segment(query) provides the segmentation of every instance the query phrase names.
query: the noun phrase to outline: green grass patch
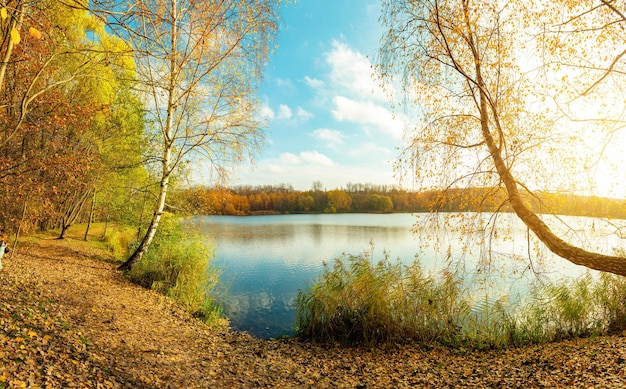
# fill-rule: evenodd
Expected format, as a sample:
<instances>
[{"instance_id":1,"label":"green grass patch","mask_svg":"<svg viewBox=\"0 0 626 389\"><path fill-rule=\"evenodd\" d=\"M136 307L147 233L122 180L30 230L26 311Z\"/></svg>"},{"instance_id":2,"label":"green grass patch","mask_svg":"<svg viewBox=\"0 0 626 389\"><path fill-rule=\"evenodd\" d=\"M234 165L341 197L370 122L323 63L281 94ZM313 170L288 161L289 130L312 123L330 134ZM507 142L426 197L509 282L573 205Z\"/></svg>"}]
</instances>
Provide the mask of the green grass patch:
<instances>
[{"instance_id":1,"label":"green grass patch","mask_svg":"<svg viewBox=\"0 0 626 389\"><path fill-rule=\"evenodd\" d=\"M228 324L227 320L223 317L221 308L210 295L219 282L219 270L213 264L214 250L204 237L192 231L184 230L179 220L170 215L164 215L161 222L157 233L149 249L142 259L128 274L130 279L141 285L161 292L182 304L187 310L206 323L215 326L223 326Z\"/></svg>"},{"instance_id":2,"label":"green grass patch","mask_svg":"<svg viewBox=\"0 0 626 389\"><path fill-rule=\"evenodd\" d=\"M94 231L94 235L100 237L99 239L110 253L117 259L126 259L130 253L129 252L130 247L136 240L136 229L132 228L128 226L118 225L109 226L105 229L101 228L102 223L98 223L93 227Z\"/></svg>"}]
</instances>

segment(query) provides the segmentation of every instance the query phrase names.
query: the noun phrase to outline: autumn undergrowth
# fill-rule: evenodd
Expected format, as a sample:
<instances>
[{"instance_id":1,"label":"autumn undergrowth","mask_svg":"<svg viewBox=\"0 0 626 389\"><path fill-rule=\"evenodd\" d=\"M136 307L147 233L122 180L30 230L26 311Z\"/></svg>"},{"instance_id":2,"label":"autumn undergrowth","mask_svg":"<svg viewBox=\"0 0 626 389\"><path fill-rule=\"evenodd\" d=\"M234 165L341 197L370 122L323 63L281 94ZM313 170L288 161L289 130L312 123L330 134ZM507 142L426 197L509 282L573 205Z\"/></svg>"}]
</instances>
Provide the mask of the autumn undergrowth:
<instances>
[{"instance_id":1,"label":"autumn undergrowth","mask_svg":"<svg viewBox=\"0 0 626 389\"><path fill-rule=\"evenodd\" d=\"M128 277L133 281L145 287L151 288L165 294L181 304L192 314L211 326L224 326L228 324L222 313L221 307L217 304L211 296L211 291L218 285L219 271L211 262L214 255L214 249L204 238L192 231L184 230L181 225L180 220L170 215L166 215L162 219L157 233L149 249L143 259L128 273Z\"/></svg>"},{"instance_id":2,"label":"autumn undergrowth","mask_svg":"<svg viewBox=\"0 0 626 389\"><path fill-rule=\"evenodd\" d=\"M531 287L528 297L519 302L511 302L507 298L489 299L476 299L464 285L461 274L447 269L437 276L430 275L422 269L417 261L409 265L390 261L388 256L375 263L368 252L360 255L345 255L336 259L332 265L325 265L323 272L313 285L299 292L296 301L297 318L295 331L297 336L303 339L325 342L338 342L345 345L364 345L416 343L428 346L436 344L458 348L489 349L543 343L578 337L583 337L620 332L626 329L626 278L608 274L593 277L588 273L578 278L555 281L537 280Z\"/></svg>"},{"instance_id":3,"label":"autumn undergrowth","mask_svg":"<svg viewBox=\"0 0 626 389\"><path fill-rule=\"evenodd\" d=\"M136 238L136 230L128 226L120 225L112 226L104 229L102 225L97 225L96 233L100 232L101 240L105 245L108 251L110 251L113 256L118 259L124 259L129 253L129 249L132 243Z\"/></svg>"}]
</instances>

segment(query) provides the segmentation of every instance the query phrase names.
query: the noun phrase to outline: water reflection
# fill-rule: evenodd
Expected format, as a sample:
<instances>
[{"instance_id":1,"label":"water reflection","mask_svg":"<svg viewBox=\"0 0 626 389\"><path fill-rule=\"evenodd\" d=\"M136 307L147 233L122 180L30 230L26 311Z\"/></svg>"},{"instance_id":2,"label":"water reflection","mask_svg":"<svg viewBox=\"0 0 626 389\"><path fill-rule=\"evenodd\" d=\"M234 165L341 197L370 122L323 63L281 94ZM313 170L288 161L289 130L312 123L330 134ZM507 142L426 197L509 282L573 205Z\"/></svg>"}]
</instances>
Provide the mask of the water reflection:
<instances>
[{"instance_id":1,"label":"water reflection","mask_svg":"<svg viewBox=\"0 0 626 389\"><path fill-rule=\"evenodd\" d=\"M464 286L470 290L479 290L487 286L492 287L494 299L503 294L514 300L526 292L530 282L536 279L535 271L543 272L552 278L580 274L584 269L554 257L531 237L524 226L511 215L503 215L496 234L484 234L485 226L481 225L471 234L454 232L412 231L418 217L407 214L375 215L369 214L344 214L340 215L290 215L239 217L218 216L197 218L192 221L199 230L217 244L217 262L225 268L221 280L228 288L224 303L224 309L234 328L244 330L261 337L274 337L284 334L292 334L295 316L293 305L299 289L303 289L318 276L324 262L329 262L344 253L355 254L371 250L370 242L374 242L374 259L381 259L386 251L392 260L398 258L407 264L417 256L424 270L437 273L445 267L459 270L464 276ZM600 223L592 219L566 218L569 228L565 225L554 228L569 240L590 249L608 251L624 242L614 234L614 226ZM437 241L435 245L421 245L425 241ZM529 254L533 261L529 268ZM453 226L455 221L445 220ZM483 244L475 244L482 239Z\"/></svg>"}]
</instances>

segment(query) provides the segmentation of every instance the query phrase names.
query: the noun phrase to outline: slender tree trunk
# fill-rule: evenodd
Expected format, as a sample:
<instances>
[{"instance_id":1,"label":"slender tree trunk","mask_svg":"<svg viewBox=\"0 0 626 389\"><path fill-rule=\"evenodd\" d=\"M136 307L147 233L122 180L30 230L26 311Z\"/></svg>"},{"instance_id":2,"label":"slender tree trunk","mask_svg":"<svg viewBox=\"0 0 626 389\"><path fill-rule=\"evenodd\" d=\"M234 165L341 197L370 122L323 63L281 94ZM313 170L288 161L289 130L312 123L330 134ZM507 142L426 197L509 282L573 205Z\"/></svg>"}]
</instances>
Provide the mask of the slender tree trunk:
<instances>
[{"instance_id":1,"label":"slender tree trunk","mask_svg":"<svg viewBox=\"0 0 626 389\"><path fill-rule=\"evenodd\" d=\"M163 146L162 169L159 194L155 211L153 217L144 237L134 253L118 269L124 271L130 271L136 264L140 262L144 255L147 251L157 231L158 227L165 205L169 183L169 179L172 172L171 161L171 156L174 145L174 115L176 111L175 101L175 97L178 80L177 59L177 48L176 43L178 39L177 28L178 16L177 11L177 0L170 0L171 21L172 19L170 44L169 83L167 91L168 97L165 125L162 130L163 140Z\"/></svg>"},{"instance_id":2,"label":"slender tree trunk","mask_svg":"<svg viewBox=\"0 0 626 389\"><path fill-rule=\"evenodd\" d=\"M97 190L94 188L88 219L84 237L84 241L88 241L88 234L92 223L95 205L95 202Z\"/></svg>"},{"instance_id":3,"label":"slender tree trunk","mask_svg":"<svg viewBox=\"0 0 626 389\"><path fill-rule=\"evenodd\" d=\"M57 239L64 239L67 231L74 223L78 217L89 195L90 191L88 191L81 195L77 191L75 194L75 200L71 199L67 199L68 207L66 211L64 216L60 220L61 227L61 231L60 235Z\"/></svg>"},{"instance_id":4,"label":"slender tree trunk","mask_svg":"<svg viewBox=\"0 0 626 389\"><path fill-rule=\"evenodd\" d=\"M152 242L157 231L164 208L167 194L167 190L169 183L169 174L164 174L169 171L169 161L171 150L168 148L165 153L163 166L164 172L161 182L156 209L146 232L141 242L137 248L127 261L122 264L117 270L129 271L139 262L140 262Z\"/></svg>"},{"instance_id":5,"label":"slender tree trunk","mask_svg":"<svg viewBox=\"0 0 626 389\"><path fill-rule=\"evenodd\" d=\"M69 230L70 225L66 225L65 223L61 223L61 231L59 236L57 239L61 240L65 239L65 235L67 231L68 228Z\"/></svg>"},{"instance_id":6,"label":"slender tree trunk","mask_svg":"<svg viewBox=\"0 0 626 389\"><path fill-rule=\"evenodd\" d=\"M6 71L12 54L13 49L15 45L12 39L8 38L4 38L7 40L7 46L2 59L2 62L0 62L0 92L4 87ZM12 16L7 30L7 35L9 36L12 29L20 30L26 10L25 9L24 1L19 1L14 11L15 12Z\"/></svg>"},{"instance_id":7,"label":"slender tree trunk","mask_svg":"<svg viewBox=\"0 0 626 389\"><path fill-rule=\"evenodd\" d=\"M555 234L524 202L520 194L517 182L504 161L501 151L493 137L490 127L490 117L498 127L499 121L496 109L489 103L486 91L486 86L482 77L481 68L481 60L476 45L472 39L474 35L470 33L468 42L475 58L476 85L479 91L478 101L480 114L481 130L484 139L495 165L497 172L505 186L509 201L515 213L548 249L557 255L575 264L597 270L626 276L626 258L590 252L566 242ZM467 20L466 26L470 32L472 27Z\"/></svg>"}]
</instances>

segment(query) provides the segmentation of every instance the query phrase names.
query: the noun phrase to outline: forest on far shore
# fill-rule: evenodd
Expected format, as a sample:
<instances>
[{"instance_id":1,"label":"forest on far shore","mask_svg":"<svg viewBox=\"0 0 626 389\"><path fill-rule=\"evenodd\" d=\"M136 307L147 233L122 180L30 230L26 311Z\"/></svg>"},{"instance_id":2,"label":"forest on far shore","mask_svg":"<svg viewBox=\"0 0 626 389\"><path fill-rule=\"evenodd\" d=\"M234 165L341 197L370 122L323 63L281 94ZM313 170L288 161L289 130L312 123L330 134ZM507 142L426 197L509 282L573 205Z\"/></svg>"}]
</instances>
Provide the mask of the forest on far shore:
<instances>
[{"instance_id":1,"label":"forest on far shore","mask_svg":"<svg viewBox=\"0 0 626 389\"><path fill-rule=\"evenodd\" d=\"M295 190L291 185L265 186L241 186L232 188L199 186L180 190L177 194L178 200L193 213L199 215L253 215L276 214L327 213L390 213L439 211L444 212L491 212L495 211L510 212L511 208L506 200L506 195L502 188L471 188L421 191L410 191L384 185L358 184L347 184L345 188L329 190L323 189L322 185L317 182L307 191ZM626 201L602 197L547 193L526 193L527 200L536 213L600 217L622 219L626 219Z\"/></svg>"}]
</instances>

